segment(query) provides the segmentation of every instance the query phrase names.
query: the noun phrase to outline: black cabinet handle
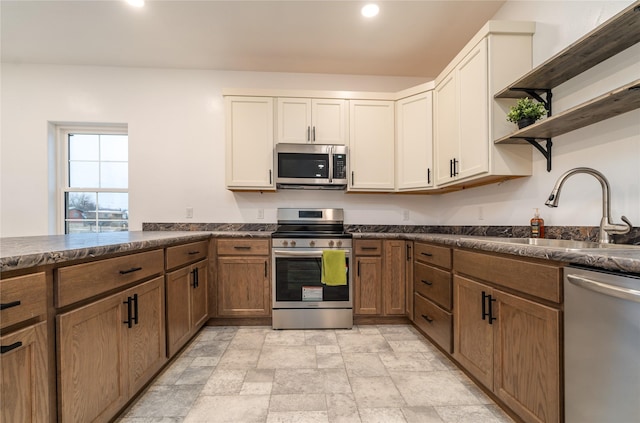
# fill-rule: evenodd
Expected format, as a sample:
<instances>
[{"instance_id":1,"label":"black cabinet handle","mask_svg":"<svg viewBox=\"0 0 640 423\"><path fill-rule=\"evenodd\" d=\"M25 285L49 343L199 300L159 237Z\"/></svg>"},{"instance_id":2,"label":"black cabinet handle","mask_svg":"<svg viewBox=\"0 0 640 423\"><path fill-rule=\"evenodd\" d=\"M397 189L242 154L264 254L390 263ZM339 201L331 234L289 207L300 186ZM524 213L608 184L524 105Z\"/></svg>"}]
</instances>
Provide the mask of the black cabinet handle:
<instances>
[{"instance_id":1,"label":"black cabinet handle","mask_svg":"<svg viewBox=\"0 0 640 423\"><path fill-rule=\"evenodd\" d=\"M427 183L430 184L431 182L431 170L429 167L427 170Z\"/></svg>"},{"instance_id":2,"label":"black cabinet handle","mask_svg":"<svg viewBox=\"0 0 640 423\"><path fill-rule=\"evenodd\" d=\"M365 246L361 247L362 250L366 250L369 251L374 250L378 250L378 247L370 247Z\"/></svg>"},{"instance_id":3,"label":"black cabinet handle","mask_svg":"<svg viewBox=\"0 0 640 423\"><path fill-rule=\"evenodd\" d=\"M21 304L21 301L15 301L8 303L4 303L0 304L0 311L3 310L18 306Z\"/></svg>"},{"instance_id":4,"label":"black cabinet handle","mask_svg":"<svg viewBox=\"0 0 640 423\"><path fill-rule=\"evenodd\" d=\"M310 141L311 140L310 135L310 126L308 126L307 131L307 141Z\"/></svg>"},{"instance_id":5,"label":"black cabinet handle","mask_svg":"<svg viewBox=\"0 0 640 423\"><path fill-rule=\"evenodd\" d=\"M486 320L486 318L488 315L486 311L487 307L486 306L486 302L489 296L484 292L486 291L482 291L482 320Z\"/></svg>"},{"instance_id":6,"label":"black cabinet handle","mask_svg":"<svg viewBox=\"0 0 640 423\"><path fill-rule=\"evenodd\" d=\"M351 176L351 183L353 187L354 184L354 171L352 171Z\"/></svg>"},{"instance_id":7,"label":"black cabinet handle","mask_svg":"<svg viewBox=\"0 0 640 423\"><path fill-rule=\"evenodd\" d=\"M3 354L20 347L23 345L22 342L19 341L7 346L0 346L0 354Z\"/></svg>"},{"instance_id":8,"label":"black cabinet handle","mask_svg":"<svg viewBox=\"0 0 640 423\"><path fill-rule=\"evenodd\" d=\"M487 316L490 324L498 318L493 317L493 303L497 300L491 296L493 295L488 295L482 290L482 320L486 320Z\"/></svg>"},{"instance_id":9,"label":"black cabinet handle","mask_svg":"<svg viewBox=\"0 0 640 423\"><path fill-rule=\"evenodd\" d=\"M488 315L489 319L489 324L492 324L493 321L497 320L497 318L493 317L493 303L497 300L490 295L488 296L489 300L489 303L488 301L489 307Z\"/></svg>"},{"instance_id":10,"label":"black cabinet handle","mask_svg":"<svg viewBox=\"0 0 640 423\"><path fill-rule=\"evenodd\" d=\"M454 159L450 160L450 177L453 177L453 160Z\"/></svg>"},{"instance_id":11,"label":"black cabinet handle","mask_svg":"<svg viewBox=\"0 0 640 423\"><path fill-rule=\"evenodd\" d=\"M127 324L127 328L131 328L133 324L132 309L133 305L133 301L132 297L128 297L126 301L123 302L123 304L127 304L127 320L122 323Z\"/></svg>"},{"instance_id":12,"label":"black cabinet handle","mask_svg":"<svg viewBox=\"0 0 640 423\"><path fill-rule=\"evenodd\" d=\"M200 252L196 250L197 251L190 251L186 254L191 255L195 255L200 253Z\"/></svg>"},{"instance_id":13,"label":"black cabinet handle","mask_svg":"<svg viewBox=\"0 0 640 423\"><path fill-rule=\"evenodd\" d=\"M411 250L411 245L407 243L406 246L406 257L407 261L410 261L412 257Z\"/></svg>"},{"instance_id":14,"label":"black cabinet handle","mask_svg":"<svg viewBox=\"0 0 640 423\"><path fill-rule=\"evenodd\" d=\"M133 295L134 312L133 323L137 325L138 323L139 312L138 307L138 295L137 293Z\"/></svg>"},{"instance_id":15,"label":"black cabinet handle","mask_svg":"<svg viewBox=\"0 0 640 423\"><path fill-rule=\"evenodd\" d=\"M421 280L421 282L429 286L432 286L433 284L432 282L425 280Z\"/></svg>"},{"instance_id":16,"label":"black cabinet handle","mask_svg":"<svg viewBox=\"0 0 640 423\"><path fill-rule=\"evenodd\" d=\"M272 169L270 169L269 172L269 184L272 184Z\"/></svg>"},{"instance_id":17,"label":"black cabinet handle","mask_svg":"<svg viewBox=\"0 0 640 423\"><path fill-rule=\"evenodd\" d=\"M268 264L266 260L264 263L264 271L265 269L264 275L266 279L268 276Z\"/></svg>"},{"instance_id":18,"label":"black cabinet handle","mask_svg":"<svg viewBox=\"0 0 640 423\"><path fill-rule=\"evenodd\" d=\"M313 130L312 132L313 136L312 140L315 141L316 139L316 129L314 125Z\"/></svg>"},{"instance_id":19,"label":"black cabinet handle","mask_svg":"<svg viewBox=\"0 0 640 423\"><path fill-rule=\"evenodd\" d=\"M457 176L459 172L458 172L457 168L457 164L460 162L458 160L454 158L453 161L453 175L451 176Z\"/></svg>"},{"instance_id":20,"label":"black cabinet handle","mask_svg":"<svg viewBox=\"0 0 640 423\"><path fill-rule=\"evenodd\" d=\"M121 270L118 272L122 275L123 275L135 272L143 269L141 268L143 267L134 267L127 270Z\"/></svg>"},{"instance_id":21,"label":"black cabinet handle","mask_svg":"<svg viewBox=\"0 0 640 423\"><path fill-rule=\"evenodd\" d=\"M251 248L251 246L234 246L234 249L241 250L250 250Z\"/></svg>"},{"instance_id":22,"label":"black cabinet handle","mask_svg":"<svg viewBox=\"0 0 640 423\"><path fill-rule=\"evenodd\" d=\"M358 261L357 266L357 276L360 276L360 261Z\"/></svg>"},{"instance_id":23,"label":"black cabinet handle","mask_svg":"<svg viewBox=\"0 0 640 423\"><path fill-rule=\"evenodd\" d=\"M192 286L194 289L198 287L199 283L198 278L198 268L194 268L191 272L193 281Z\"/></svg>"},{"instance_id":24,"label":"black cabinet handle","mask_svg":"<svg viewBox=\"0 0 640 423\"><path fill-rule=\"evenodd\" d=\"M420 316L424 319L429 323L432 323L433 321L433 319L426 315L422 315Z\"/></svg>"},{"instance_id":25,"label":"black cabinet handle","mask_svg":"<svg viewBox=\"0 0 640 423\"><path fill-rule=\"evenodd\" d=\"M431 253L425 252L421 252L421 256L422 255L429 257L431 257L434 255Z\"/></svg>"}]
</instances>

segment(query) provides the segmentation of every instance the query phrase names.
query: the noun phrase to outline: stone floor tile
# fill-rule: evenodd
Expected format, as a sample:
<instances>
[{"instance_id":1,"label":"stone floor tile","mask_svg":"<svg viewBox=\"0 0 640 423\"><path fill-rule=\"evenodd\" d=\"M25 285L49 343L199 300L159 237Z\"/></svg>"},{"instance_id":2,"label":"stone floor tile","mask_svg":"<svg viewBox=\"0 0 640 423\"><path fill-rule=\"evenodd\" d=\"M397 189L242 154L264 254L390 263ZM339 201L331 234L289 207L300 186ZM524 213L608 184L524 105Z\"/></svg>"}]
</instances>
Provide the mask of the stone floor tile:
<instances>
[{"instance_id":1,"label":"stone floor tile","mask_svg":"<svg viewBox=\"0 0 640 423\"><path fill-rule=\"evenodd\" d=\"M115 423L180 423L183 421L183 417L133 417L129 418L125 417L115 420Z\"/></svg>"},{"instance_id":2,"label":"stone floor tile","mask_svg":"<svg viewBox=\"0 0 640 423\"><path fill-rule=\"evenodd\" d=\"M177 417L186 416L202 389L200 385L173 385L169 386L155 386L151 389L147 390L144 395L129 408L125 413L125 417L129 418L136 417Z\"/></svg>"},{"instance_id":3,"label":"stone floor tile","mask_svg":"<svg viewBox=\"0 0 640 423\"><path fill-rule=\"evenodd\" d=\"M409 423L444 423L444 422L434 407L428 406L419 406L417 407L403 407L402 410L406 420Z\"/></svg>"},{"instance_id":4,"label":"stone floor tile","mask_svg":"<svg viewBox=\"0 0 640 423\"><path fill-rule=\"evenodd\" d=\"M234 349L232 350L241 349L245 350L248 349L261 349L264 343L265 337L268 335L264 332L238 332L234 337L229 344L228 349Z\"/></svg>"},{"instance_id":5,"label":"stone floor tile","mask_svg":"<svg viewBox=\"0 0 640 423\"><path fill-rule=\"evenodd\" d=\"M367 335L378 335L381 333L378 328L377 326L371 325L362 325L358 327L359 331L360 334Z\"/></svg>"},{"instance_id":6,"label":"stone floor tile","mask_svg":"<svg viewBox=\"0 0 640 423\"><path fill-rule=\"evenodd\" d=\"M325 396L324 394L282 394L280 395L272 395L269 407L269 412L294 411L327 411L327 406Z\"/></svg>"},{"instance_id":7,"label":"stone floor tile","mask_svg":"<svg viewBox=\"0 0 640 423\"><path fill-rule=\"evenodd\" d=\"M266 336L265 341L265 346L267 345L272 346L276 345L283 346L300 346L305 345L305 331L301 330L277 330L269 332Z\"/></svg>"},{"instance_id":8,"label":"stone floor tile","mask_svg":"<svg viewBox=\"0 0 640 423\"><path fill-rule=\"evenodd\" d=\"M215 396L201 395L196 401L190 411L185 418L183 423L264 423L267 417L270 395L223 396Z\"/></svg>"},{"instance_id":9,"label":"stone floor tile","mask_svg":"<svg viewBox=\"0 0 640 423\"><path fill-rule=\"evenodd\" d=\"M362 423L406 423L406 420L400 408L361 408L359 411Z\"/></svg>"},{"instance_id":10,"label":"stone floor tile","mask_svg":"<svg viewBox=\"0 0 640 423\"><path fill-rule=\"evenodd\" d=\"M238 330L238 327L232 326L204 326L194 339L199 342L204 341L209 341L213 340L220 341L229 341L235 335Z\"/></svg>"},{"instance_id":11,"label":"stone floor tile","mask_svg":"<svg viewBox=\"0 0 640 423\"><path fill-rule=\"evenodd\" d=\"M344 368L345 365L342 354L325 354L317 353L316 356L317 368L321 369L324 368Z\"/></svg>"},{"instance_id":12,"label":"stone floor tile","mask_svg":"<svg viewBox=\"0 0 640 423\"><path fill-rule=\"evenodd\" d=\"M500 423L514 423L514 420L501 408L497 405L497 404L494 403L490 404L485 404L485 408L486 406L497 418Z\"/></svg>"},{"instance_id":13,"label":"stone floor tile","mask_svg":"<svg viewBox=\"0 0 640 423\"><path fill-rule=\"evenodd\" d=\"M272 394L302 394L325 393L324 383L325 379L325 374L323 370L319 369L276 369L273 385Z\"/></svg>"},{"instance_id":14,"label":"stone floor tile","mask_svg":"<svg viewBox=\"0 0 640 423\"><path fill-rule=\"evenodd\" d=\"M242 369L246 370L256 368L256 367L261 350L258 349L254 350L227 350L220 360L217 367L223 369Z\"/></svg>"},{"instance_id":15,"label":"stone floor tile","mask_svg":"<svg viewBox=\"0 0 640 423\"><path fill-rule=\"evenodd\" d=\"M404 371L427 371L442 370L442 367L434 367L433 363L425 357L423 353L416 352L397 353L393 352L391 353L379 353L378 355L381 362L387 370Z\"/></svg>"},{"instance_id":16,"label":"stone floor tile","mask_svg":"<svg viewBox=\"0 0 640 423\"><path fill-rule=\"evenodd\" d=\"M319 354L341 354L341 350L340 346L336 344L337 345L316 345L316 352ZM336 337L336 341L337 343L337 339Z\"/></svg>"},{"instance_id":17,"label":"stone floor tile","mask_svg":"<svg viewBox=\"0 0 640 423\"><path fill-rule=\"evenodd\" d=\"M317 366L316 359L316 348L313 346L304 346L304 340L302 346L289 346L267 345L265 340L265 344L261 351L257 367L262 369L269 368L273 369L288 368L314 368Z\"/></svg>"},{"instance_id":18,"label":"stone floor tile","mask_svg":"<svg viewBox=\"0 0 640 423\"><path fill-rule=\"evenodd\" d=\"M360 352L364 353L369 352L388 352L392 350L389 344L383 336L379 334L343 333L337 333L338 343L343 353L353 353Z\"/></svg>"},{"instance_id":19,"label":"stone floor tile","mask_svg":"<svg viewBox=\"0 0 640 423\"><path fill-rule=\"evenodd\" d=\"M411 352L430 352L433 347L426 344L426 342L419 339L414 340L392 340L388 341L388 343L394 352L398 353Z\"/></svg>"},{"instance_id":20,"label":"stone floor tile","mask_svg":"<svg viewBox=\"0 0 640 423\"><path fill-rule=\"evenodd\" d=\"M239 395L270 395L273 386L273 382L249 382L245 381L242 385Z\"/></svg>"},{"instance_id":21,"label":"stone floor tile","mask_svg":"<svg viewBox=\"0 0 640 423\"><path fill-rule=\"evenodd\" d=\"M342 393L352 393L352 388L347 374L345 368L331 368L329 369L319 369L323 375L324 379L324 392L328 394L335 393L335 394Z\"/></svg>"},{"instance_id":22,"label":"stone floor tile","mask_svg":"<svg viewBox=\"0 0 640 423\"><path fill-rule=\"evenodd\" d=\"M184 371L192 365L194 358L192 357L186 357L180 356L169 366L164 369L163 371L153 382L154 385L173 385L180 377Z\"/></svg>"},{"instance_id":23,"label":"stone floor tile","mask_svg":"<svg viewBox=\"0 0 640 423\"><path fill-rule=\"evenodd\" d=\"M488 408L483 405L468 405L466 406L436 406L435 409L442 418L445 423L500 423L500 421Z\"/></svg>"},{"instance_id":24,"label":"stone floor tile","mask_svg":"<svg viewBox=\"0 0 640 423\"><path fill-rule=\"evenodd\" d=\"M334 330L308 330L304 332L306 345L337 345L337 338Z\"/></svg>"},{"instance_id":25,"label":"stone floor tile","mask_svg":"<svg viewBox=\"0 0 640 423\"><path fill-rule=\"evenodd\" d=\"M217 356L215 357L195 357L191 363L189 367L215 367L219 363L221 356Z\"/></svg>"},{"instance_id":26,"label":"stone floor tile","mask_svg":"<svg viewBox=\"0 0 640 423\"><path fill-rule=\"evenodd\" d=\"M245 378L245 382L273 382L274 377L275 373L275 369L252 369L247 371Z\"/></svg>"},{"instance_id":27,"label":"stone floor tile","mask_svg":"<svg viewBox=\"0 0 640 423\"><path fill-rule=\"evenodd\" d=\"M390 376L409 406L461 405L478 405L480 402L472 392L461 382L448 371L420 372L407 372L389 371Z\"/></svg>"},{"instance_id":28,"label":"stone floor tile","mask_svg":"<svg viewBox=\"0 0 640 423\"><path fill-rule=\"evenodd\" d=\"M179 385L204 385L207 381L214 370L214 367L195 367L191 366L184 370L184 371L174 384Z\"/></svg>"},{"instance_id":29,"label":"stone floor tile","mask_svg":"<svg viewBox=\"0 0 640 423\"><path fill-rule=\"evenodd\" d=\"M394 341L407 340L411 341L423 339L423 336L416 331L412 327L405 325L379 325L378 328L379 332L388 340Z\"/></svg>"},{"instance_id":30,"label":"stone floor tile","mask_svg":"<svg viewBox=\"0 0 640 423\"><path fill-rule=\"evenodd\" d=\"M234 395L240 393L246 374L246 370L222 369L216 369L209 378L202 390L202 395Z\"/></svg>"},{"instance_id":31,"label":"stone floor tile","mask_svg":"<svg viewBox=\"0 0 640 423\"><path fill-rule=\"evenodd\" d=\"M405 406L406 404L403 398L390 377L372 377L362 378L356 377L351 379L351 384L357 405L359 409L366 408L393 408Z\"/></svg>"},{"instance_id":32,"label":"stone floor tile","mask_svg":"<svg viewBox=\"0 0 640 423\"><path fill-rule=\"evenodd\" d=\"M329 421L332 423L360 423L361 421L357 406L354 397L353 393L348 393L346 394L326 394L326 400L327 404Z\"/></svg>"},{"instance_id":33,"label":"stone floor tile","mask_svg":"<svg viewBox=\"0 0 640 423\"><path fill-rule=\"evenodd\" d=\"M200 341L194 342L184 351L183 356L192 357L217 357L222 356L229 344L229 341L220 341L214 340L212 341Z\"/></svg>"},{"instance_id":34,"label":"stone floor tile","mask_svg":"<svg viewBox=\"0 0 640 423\"><path fill-rule=\"evenodd\" d=\"M378 353L344 353L343 355L344 363L347 373L350 378L357 377L365 377L388 376L387 371L380 358Z\"/></svg>"},{"instance_id":35,"label":"stone floor tile","mask_svg":"<svg viewBox=\"0 0 640 423\"><path fill-rule=\"evenodd\" d=\"M327 423L329 422L326 411L286 411L282 412L269 412L267 418L266 423Z\"/></svg>"}]
</instances>

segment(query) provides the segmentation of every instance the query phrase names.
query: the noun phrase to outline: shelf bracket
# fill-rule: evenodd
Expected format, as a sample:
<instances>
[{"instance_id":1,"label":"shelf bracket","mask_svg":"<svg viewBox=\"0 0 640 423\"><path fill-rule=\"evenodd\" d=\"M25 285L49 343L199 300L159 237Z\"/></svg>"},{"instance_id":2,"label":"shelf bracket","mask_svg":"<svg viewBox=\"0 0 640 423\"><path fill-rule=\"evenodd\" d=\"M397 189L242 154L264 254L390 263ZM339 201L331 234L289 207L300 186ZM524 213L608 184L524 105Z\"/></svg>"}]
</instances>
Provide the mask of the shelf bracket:
<instances>
[{"instance_id":1,"label":"shelf bracket","mask_svg":"<svg viewBox=\"0 0 640 423\"><path fill-rule=\"evenodd\" d=\"M551 138L541 138L521 137L532 145L546 158L547 162L547 172L551 172L552 156L552 146L553 144ZM540 143L541 141L545 141L545 148Z\"/></svg>"},{"instance_id":2,"label":"shelf bracket","mask_svg":"<svg viewBox=\"0 0 640 423\"><path fill-rule=\"evenodd\" d=\"M547 111L547 115L549 118L552 114L552 94L551 89L537 89L517 87L510 88L511 91L519 91L524 92L539 102L542 103ZM544 99L540 94L545 94Z\"/></svg>"}]
</instances>

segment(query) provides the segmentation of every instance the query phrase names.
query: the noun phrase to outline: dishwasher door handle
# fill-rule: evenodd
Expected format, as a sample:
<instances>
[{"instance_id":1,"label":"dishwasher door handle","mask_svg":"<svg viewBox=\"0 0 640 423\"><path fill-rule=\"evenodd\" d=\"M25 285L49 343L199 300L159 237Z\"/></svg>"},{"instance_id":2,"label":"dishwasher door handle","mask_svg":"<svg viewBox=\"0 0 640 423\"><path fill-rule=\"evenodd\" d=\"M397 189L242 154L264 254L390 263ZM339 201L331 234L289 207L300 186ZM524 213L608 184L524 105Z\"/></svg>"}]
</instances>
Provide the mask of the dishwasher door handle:
<instances>
[{"instance_id":1,"label":"dishwasher door handle","mask_svg":"<svg viewBox=\"0 0 640 423\"><path fill-rule=\"evenodd\" d=\"M613 297L640 303L640 291L628 288L619 287L596 281L579 276L568 274L566 276L568 281L577 286L596 292Z\"/></svg>"}]
</instances>

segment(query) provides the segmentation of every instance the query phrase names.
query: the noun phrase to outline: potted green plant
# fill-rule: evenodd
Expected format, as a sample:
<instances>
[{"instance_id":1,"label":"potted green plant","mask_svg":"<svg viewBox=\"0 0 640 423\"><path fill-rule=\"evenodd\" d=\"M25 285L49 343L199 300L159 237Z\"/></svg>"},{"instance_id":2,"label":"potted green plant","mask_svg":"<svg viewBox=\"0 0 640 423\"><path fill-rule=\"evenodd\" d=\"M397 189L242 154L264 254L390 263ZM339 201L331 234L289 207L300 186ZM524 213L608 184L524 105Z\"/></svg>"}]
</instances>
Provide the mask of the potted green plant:
<instances>
[{"instance_id":1,"label":"potted green plant","mask_svg":"<svg viewBox=\"0 0 640 423\"><path fill-rule=\"evenodd\" d=\"M539 119L544 116L547 112L543 104L535 101L527 97L518 100L516 105L511 107L509 112L507 115L507 120L511 122L517 123L518 127L522 128L532 124Z\"/></svg>"}]
</instances>

